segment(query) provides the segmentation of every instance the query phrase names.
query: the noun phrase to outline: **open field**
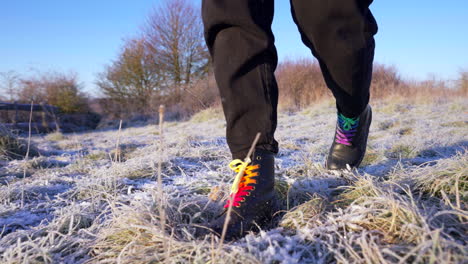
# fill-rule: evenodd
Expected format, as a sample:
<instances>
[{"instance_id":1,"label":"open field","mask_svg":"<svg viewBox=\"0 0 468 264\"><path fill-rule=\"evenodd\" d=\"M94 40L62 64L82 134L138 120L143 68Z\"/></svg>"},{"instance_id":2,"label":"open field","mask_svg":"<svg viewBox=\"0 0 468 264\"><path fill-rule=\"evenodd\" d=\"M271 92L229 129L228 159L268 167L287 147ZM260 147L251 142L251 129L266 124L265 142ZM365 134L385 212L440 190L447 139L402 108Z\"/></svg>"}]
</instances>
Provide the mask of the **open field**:
<instances>
[{"instance_id":1,"label":"open field","mask_svg":"<svg viewBox=\"0 0 468 264\"><path fill-rule=\"evenodd\" d=\"M224 138L225 123L221 114L212 109L200 113L187 122L165 123L163 155L159 150L159 131L156 125L112 131L101 131L71 135L53 134L43 137L33 137L32 141L41 155L27 160L0 161L0 263L290 263L467 263L468 213L468 101L464 99L441 99L435 102L411 104L398 100L373 103L374 115L367 154L359 171L336 174L323 169L323 162L332 140L336 117L333 104L328 102L293 113L280 113L277 134L281 150L276 159L277 192L282 204L282 213L277 216L269 229L225 245L218 251L217 238L194 239L192 225L208 221L216 215L220 201L229 188L233 177L228 165L230 157ZM157 190L157 162L162 158L163 198L167 221L166 231L160 228L158 206L161 197ZM119 139L121 147L116 152L116 144Z\"/></svg>"}]
</instances>

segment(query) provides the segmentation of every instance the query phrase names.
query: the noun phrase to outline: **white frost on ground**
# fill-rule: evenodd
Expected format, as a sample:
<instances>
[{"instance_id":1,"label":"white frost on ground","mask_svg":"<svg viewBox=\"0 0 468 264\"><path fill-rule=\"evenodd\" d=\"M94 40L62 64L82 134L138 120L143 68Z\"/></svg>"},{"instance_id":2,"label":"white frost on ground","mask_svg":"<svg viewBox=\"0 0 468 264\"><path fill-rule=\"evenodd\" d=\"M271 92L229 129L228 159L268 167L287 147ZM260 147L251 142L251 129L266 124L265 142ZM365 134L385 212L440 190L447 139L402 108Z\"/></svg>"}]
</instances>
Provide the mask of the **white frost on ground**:
<instances>
[{"instance_id":1,"label":"white frost on ground","mask_svg":"<svg viewBox=\"0 0 468 264\"><path fill-rule=\"evenodd\" d=\"M206 198L215 186L227 191L233 175L227 166L231 158L224 138L225 123L219 114L207 120L175 123L166 123L164 134L164 154L160 156L158 127L154 125L123 129L120 135L117 130L101 131L68 135L63 140L51 141L39 136L32 138L43 156L26 161L2 162L0 170L0 263L26 262L67 263L106 262L95 247L101 233L110 228L112 221L119 218L118 211L126 206L138 213L143 208L157 208L157 163L161 158L165 198L168 204L168 217L171 227L190 231L188 224L201 222L212 219L219 204ZM466 99L425 104L410 104L399 102L375 103L367 156L357 174L383 181L394 175L415 171L424 166L432 166L441 161L453 159L457 155L466 158L468 145L468 120ZM282 149L276 158L276 178L289 185L288 200L289 209L314 197L321 197L331 201L340 193L343 186L352 185L352 180L324 170L322 165L332 140L336 118L333 105L328 103L290 114L280 114L276 136ZM229 245L231 252L242 252L262 263L319 263L342 262L342 251L333 251L334 243L341 248L354 247L335 237L340 235L354 237L361 248L363 242L372 245L377 237L372 230L342 231L342 227L361 217L358 204L344 208L326 209L319 226L305 226L292 230L274 225L272 229L249 235ZM384 244L388 252L409 252L404 248L398 248L399 243ZM121 138L120 162L113 162L117 138ZM391 263L398 259L390 254L383 257ZM456 236L453 240L466 250L466 245ZM462 193L462 208L466 209L466 193ZM191 241L192 237L179 234L181 238ZM116 258L108 257L111 264ZM122 262L136 263L128 259Z\"/></svg>"}]
</instances>

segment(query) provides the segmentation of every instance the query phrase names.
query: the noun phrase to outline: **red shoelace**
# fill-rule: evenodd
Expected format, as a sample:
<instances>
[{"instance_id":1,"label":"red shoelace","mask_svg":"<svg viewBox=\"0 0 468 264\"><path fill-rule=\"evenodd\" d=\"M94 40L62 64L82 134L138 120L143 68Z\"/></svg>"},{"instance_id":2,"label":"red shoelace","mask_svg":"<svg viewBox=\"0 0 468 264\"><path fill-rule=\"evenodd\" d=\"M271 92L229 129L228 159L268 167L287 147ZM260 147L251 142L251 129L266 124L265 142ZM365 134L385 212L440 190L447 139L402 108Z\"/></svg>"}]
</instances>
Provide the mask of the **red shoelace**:
<instances>
[{"instance_id":1,"label":"red shoelace","mask_svg":"<svg viewBox=\"0 0 468 264\"><path fill-rule=\"evenodd\" d=\"M260 169L260 164L252 165L248 165L248 162L244 162L238 159L236 159L229 164L229 167L237 173L237 175L231 190L230 198L228 199L224 208L227 208L231 206L240 207L241 202L245 201L245 196L250 196L251 191L255 190L255 186L250 185L258 183L256 180L251 178L258 176L258 172L256 170ZM244 170L242 174L238 174L243 170Z\"/></svg>"}]
</instances>

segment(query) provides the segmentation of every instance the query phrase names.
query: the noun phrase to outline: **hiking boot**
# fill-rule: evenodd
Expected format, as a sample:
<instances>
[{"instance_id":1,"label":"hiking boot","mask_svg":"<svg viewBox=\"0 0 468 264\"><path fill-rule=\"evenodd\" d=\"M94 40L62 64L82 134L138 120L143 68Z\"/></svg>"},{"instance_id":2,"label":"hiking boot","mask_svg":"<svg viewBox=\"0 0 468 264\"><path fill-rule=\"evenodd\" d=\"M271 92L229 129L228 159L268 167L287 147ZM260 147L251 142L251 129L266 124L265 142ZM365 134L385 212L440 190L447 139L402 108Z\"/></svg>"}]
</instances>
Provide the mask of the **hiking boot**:
<instances>
[{"instance_id":1,"label":"hiking boot","mask_svg":"<svg viewBox=\"0 0 468 264\"><path fill-rule=\"evenodd\" d=\"M256 149L253 155L250 163L248 164L238 159L233 161L229 164L230 168L237 173L246 165L243 175L239 175L239 181L238 188L235 188L236 182L233 185L230 197L226 202L223 212L213 221L206 226L205 230L209 230L219 236L221 236L224 224L229 207L232 207L230 218L226 233L225 239L230 240L242 237L250 231L257 231L269 224L272 218L275 200L274 183L274 154L268 151ZM211 232L198 229L196 236L205 235Z\"/></svg>"},{"instance_id":2,"label":"hiking boot","mask_svg":"<svg viewBox=\"0 0 468 264\"><path fill-rule=\"evenodd\" d=\"M357 168L360 164L365 154L369 129L372 118L372 112L369 104L359 116L353 118L345 117L342 113L338 113L338 118L334 140L327 158L325 166L327 169L334 170L348 169L347 164L351 168Z\"/></svg>"}]
</instances>

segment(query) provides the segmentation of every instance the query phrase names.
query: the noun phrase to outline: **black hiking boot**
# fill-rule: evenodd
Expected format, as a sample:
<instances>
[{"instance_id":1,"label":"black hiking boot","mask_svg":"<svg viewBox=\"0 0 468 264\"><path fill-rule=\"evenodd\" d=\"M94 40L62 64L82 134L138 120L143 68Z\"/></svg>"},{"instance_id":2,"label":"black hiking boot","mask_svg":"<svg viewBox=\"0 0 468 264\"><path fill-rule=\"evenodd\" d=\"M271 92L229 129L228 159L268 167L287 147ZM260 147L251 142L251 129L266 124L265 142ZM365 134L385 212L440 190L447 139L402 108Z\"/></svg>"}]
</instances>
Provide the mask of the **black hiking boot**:
<instances>
[{"instance_id":1,"label":"black hiking boot","mask_svg":"<svg viewBox=\"0 0 468 264\"><path fill-rule=\"evenodd\" d=\"M372 112L369 104L362 113L358 117L350 118L346 117L342 114L338 112L338 119L333 143L326 161L325 168L332 170L348 169L347 164L351 168L357 168L360 164L365 154L370 125L372 118Z\"/></svg>"},{"instance_id":2,"label":"black hiking boot","mask_svg":"<svg viewBox=\"0 0 468 264\"><path fill-rule=\"evenodd\" d=\"M268 151L256 149L252 156L251 161L245 169L243 175L240 175L240 181L236 192L234 185L230 197L226 202L223 212L214 220L204 228L197 228L196 233L197 237L211 233L221 236L225 220L227 216L228 208L232 207L229 224L226 233L225 240L231 240L241 238L250 231L256 231L268 225L271 221L274 209L276 203L274 187L274 154ZM229 165L237 174L245 163L240 160L234 160Z\"/></svg>"}]
</instances>

